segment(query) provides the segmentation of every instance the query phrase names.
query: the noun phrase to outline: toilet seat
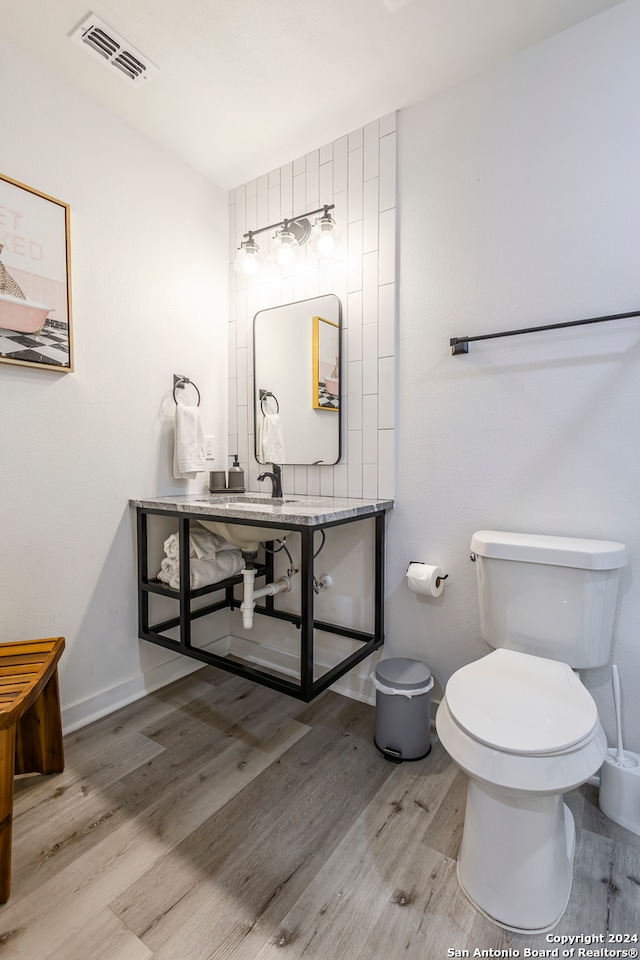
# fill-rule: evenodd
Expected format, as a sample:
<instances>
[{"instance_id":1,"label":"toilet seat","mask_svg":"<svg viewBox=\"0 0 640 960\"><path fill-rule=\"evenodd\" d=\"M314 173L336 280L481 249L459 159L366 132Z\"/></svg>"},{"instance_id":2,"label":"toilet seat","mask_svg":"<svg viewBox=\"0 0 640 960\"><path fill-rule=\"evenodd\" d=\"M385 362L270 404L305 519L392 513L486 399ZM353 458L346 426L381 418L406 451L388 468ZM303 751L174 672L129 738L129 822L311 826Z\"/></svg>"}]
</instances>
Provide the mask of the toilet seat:
<instances>
[{"instance_id":1,"label":"toilet seat","mask_svg":"<svg viewBox=\"0 0 640 960\"><path fill-rule=\"evenodd\" d=\"M508 793L537 795L565 793L584 783L601 767L607 748L606 736L599 721L592 734L576 745L560 752L543 755L536 755L502 751L484 744L464 731L452 715L445 695L436 713L436 729L440 741L452 758L468 776L491 785L495 789Z\"/></svg>"},{"instance_id":2,"label":"toilet seat","mask_svg":"<svg viewBox=\"0 0 640 960\"><path fill-rule=\"evenodd\" d=\"M446 688L446 700L451 717L467 735L482 744L508 754L532 757L542 757L567 751L591 737L598 724L597 708L590 694L567 664L501 648L484 657L461 668L450 679Z\"/></svg>"}]
</instances>

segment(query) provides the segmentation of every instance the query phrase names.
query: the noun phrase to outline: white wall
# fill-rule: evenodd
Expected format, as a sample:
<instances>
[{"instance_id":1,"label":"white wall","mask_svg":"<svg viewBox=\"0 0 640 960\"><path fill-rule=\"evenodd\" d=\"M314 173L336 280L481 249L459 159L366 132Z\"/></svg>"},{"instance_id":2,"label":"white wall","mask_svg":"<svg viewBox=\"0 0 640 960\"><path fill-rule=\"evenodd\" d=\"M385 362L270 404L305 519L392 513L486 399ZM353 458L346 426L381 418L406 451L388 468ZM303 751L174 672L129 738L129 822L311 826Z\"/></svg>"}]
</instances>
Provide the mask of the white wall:
<instances>
[{"instance_id":1,"label":"white wall","mask_svg":"<svg viewBox=\"0 0 640 960\"><path fill-rule=\"evenodd\" d=\"M200 388L205 431L218 437L222 454L226 445L227 197L220 189L57 80L10 46L0 44L3 84L3 130L0 172L70 204L75 372L65 374L0 363L0 470L2 553L0 561L0 609L3 641L61 634L68 639L60 670L65 725L69 728L198 664L137 640L134 525L128 498L188 490L188 483L171 479L172 374L190 376Z\"/></svg>"},{"instance_id":2,"label":"white wall","mask_svg":"<svg viewBox=\"0 0 640 960\"><path fill-rule=\"evenodd\" d=\"M640 33L640 4L626 3L534 47L489 72L399 113L400 290L397 502L391 519L388 558L387 655L421 656L443 684L457 667L488 652L479 635L474 566L468 560L470 536L475 529L492 528L620 540L628 546L631 564L623 571L613 649L623 684L624 723L629 749L640 751L640 674L638 565L640 561L640 482L640 318L470 345L469 356L450 357L449 338L640 309L638 262L640 243L640 129L633 116L640 94L636 39ZM451 575L443 597L429 601L411 594L403 582L407 563L415 558L437 563ZM609 668L584 676L598 704L611 744L614 732Z\"/></svg>"}]
</instances>

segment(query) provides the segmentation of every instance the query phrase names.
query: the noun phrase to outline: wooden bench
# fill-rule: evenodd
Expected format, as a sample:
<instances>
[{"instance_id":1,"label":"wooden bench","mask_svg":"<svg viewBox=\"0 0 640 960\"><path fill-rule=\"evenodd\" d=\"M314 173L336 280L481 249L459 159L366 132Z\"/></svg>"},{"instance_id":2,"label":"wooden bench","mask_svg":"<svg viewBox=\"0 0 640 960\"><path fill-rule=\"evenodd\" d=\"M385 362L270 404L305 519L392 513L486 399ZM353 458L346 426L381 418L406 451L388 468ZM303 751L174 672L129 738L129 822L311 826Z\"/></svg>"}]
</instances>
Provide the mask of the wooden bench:
<instances>
[{"instance_id":1,"label":"wooden bench","mask_svg":"<svg viewBox=\"0 0 640 960\"><path fill-rule=\"evenodd\" d=\"M6 902L10 896L11 880L13 797L15 774L40 772L46 775L64 770L64 759L57 670L57 665L65 644L64 637L46 639L0 643L0 903Z\"/></svg>"}]
</instances>

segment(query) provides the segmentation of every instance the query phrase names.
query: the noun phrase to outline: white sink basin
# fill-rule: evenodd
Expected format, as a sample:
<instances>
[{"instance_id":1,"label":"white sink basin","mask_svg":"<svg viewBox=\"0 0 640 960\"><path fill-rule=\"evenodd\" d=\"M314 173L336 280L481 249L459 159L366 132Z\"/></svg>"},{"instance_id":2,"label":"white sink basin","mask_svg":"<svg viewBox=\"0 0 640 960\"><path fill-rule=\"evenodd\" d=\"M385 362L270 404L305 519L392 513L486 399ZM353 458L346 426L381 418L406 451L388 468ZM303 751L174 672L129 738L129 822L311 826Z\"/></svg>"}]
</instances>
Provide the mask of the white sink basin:
<instances>
[{"instance_id":1,"label":"white sink basin","mask_svg":"<svg viewBox=\"0 0 640 960\"><path fill-rule=\"evenodd\" d=\"M262 542L284 538L290 531L283 529L252 526L243 524L239 521L204 520L200 518L199 523L245 552L256 552ZM232 495L207 500L206 503L218 502L222 508L232 507L237 504L244 511L255 511L264 515L260 519L264 519L265 514L269 514L272 508L295 502L295 498L275 498L262 495L242 494ZM274 519L278 519L275 512Z\"/></svg>"},{"instance_id":2,"label":"white sink basin","mask_svg":"<svg viewBox=\"0 0 640 960\"><path fill-rule=\"evenodd\" d=\"M228 542L245 552L256 552L262 542L284 538L289 531L272 528L264 528L221 521L209 521L200 518L199 523L213 532L221 536Z\"/></svg>"}]
</instances>

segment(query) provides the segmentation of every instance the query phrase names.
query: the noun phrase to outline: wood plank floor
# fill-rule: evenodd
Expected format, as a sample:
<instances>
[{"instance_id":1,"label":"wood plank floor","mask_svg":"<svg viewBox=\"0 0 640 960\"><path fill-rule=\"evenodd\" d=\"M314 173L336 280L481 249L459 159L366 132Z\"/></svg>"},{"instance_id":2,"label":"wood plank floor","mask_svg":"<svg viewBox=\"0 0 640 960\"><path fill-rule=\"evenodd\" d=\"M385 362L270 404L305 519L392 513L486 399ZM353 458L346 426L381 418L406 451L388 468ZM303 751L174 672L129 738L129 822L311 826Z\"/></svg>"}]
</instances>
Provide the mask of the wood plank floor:
<instances>
[{"instance_id":1,"label":"wood plank floor","mask_svg":"<svg viewBox=\"0 0 640 960\"><path fill-rule=\"evenodd\" d=\"M66 770L54 777L31 776L16 779L12 897L0 910L0 960L276 960L344 960L435 960L453 951L496 950L551 949L545 936L521 937L494 927L471 906L457 885L456 860L462 831L466 782L434 737L432 754L420 762L390 765L373 746L374 708L328 692L308 705L209 667L65 738ZM567 797L577 824L577 851L571 902L554 934L640 933L640 839L601 816L595 790L587 787Z\"/></svg>"}]
</instances>

